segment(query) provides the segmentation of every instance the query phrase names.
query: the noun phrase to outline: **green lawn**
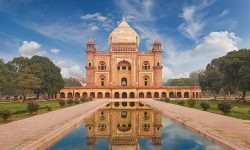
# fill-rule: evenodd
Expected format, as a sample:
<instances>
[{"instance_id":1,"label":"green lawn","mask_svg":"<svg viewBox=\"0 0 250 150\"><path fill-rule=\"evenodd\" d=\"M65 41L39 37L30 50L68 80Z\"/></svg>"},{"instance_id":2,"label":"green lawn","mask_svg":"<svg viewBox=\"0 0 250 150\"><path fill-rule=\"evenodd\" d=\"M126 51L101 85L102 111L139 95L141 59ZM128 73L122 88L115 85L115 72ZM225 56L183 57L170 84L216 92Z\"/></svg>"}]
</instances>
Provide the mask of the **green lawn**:
<instances>
[{"instance_id":1,"label":"green lawn","mask_svg":"<svg viewBox=\"0 0 250 150\"><path fill-rule=\"evenodd\" d=\"M0 103L0 110L7 110L11 111L12 114L10 118L6 121L0 120L0 124L6 123L18 120L29 117L31 117L38 114L42 114L48 112L49 112L46 107L46 106L50 106L52 109L52 111L55 110L62 108L64 108L59 105L58 101L52 100L48 101L40 101L38 102L40 106L39 111L37 113L33 114L32 115L28 113L27 108L27 103L23 102L14 102ZM75 104L71 105L65 104L65 107L73 106Z\"/></svg>"},{"instance_id":2,"label":"green lawn","mask_svg":"<svg viewBox=\"0 0 250 150\"><path fill-rule=\"evenodd\" d=\"M222 113L221 111L217 109L217 105L222 101L214 100L209 100L208 102L210 103L210 107L207 111L215 113L232 117L246 120L250 120L250 113L247 111L250 111L250 103L240 103L232 101L230 101L231 105L231 109L232 108L230 112L226 114ZM197 101L196 100L196 105L193 107L196 109L202 110L202 108L200 106L200 102L201 100ZM190 107L189 106L187 103L187 102L186 100L184 106L186 107ZM177 104L177 102L176 101L172 101L169 103Z\"/></svg>"}]
</instances>

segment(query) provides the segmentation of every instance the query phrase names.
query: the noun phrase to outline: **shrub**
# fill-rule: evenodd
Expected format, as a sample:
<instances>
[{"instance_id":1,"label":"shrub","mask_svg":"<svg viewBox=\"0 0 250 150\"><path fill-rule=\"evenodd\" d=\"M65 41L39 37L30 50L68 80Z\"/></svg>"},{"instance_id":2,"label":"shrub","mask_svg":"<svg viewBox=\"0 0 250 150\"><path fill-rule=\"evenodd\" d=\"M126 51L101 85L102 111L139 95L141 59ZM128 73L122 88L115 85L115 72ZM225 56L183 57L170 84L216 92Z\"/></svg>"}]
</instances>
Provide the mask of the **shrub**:
<instances>
[{"instance_id":1,"label":"shrub","mask_svg":"<svg viewBox=\"0 0 250 150\"><path fill-rule=\"evenodd\" d=\"M47 105L44 107L49 111L53 110L52 109L52 107Z\"/></svg>"},{"instance_id":2,"label":"shrub","mask_svg":"<svg viewBox=\"0 0 250 150\"><path fill-rule=\"evenodd\" d=\"M38 111L40 106L39 105L36 101L29 101L27 104L27 109L30 114L31 114Z\"/></svg>"},{"instance_id":3,"label":"shrub","mask_svg":"<svg viewBox=\"0 0 250 150\"><path fill-rule=\"evenodd\" d=\"M79 99L75 99L74 102L75 104L79 104L80 102L80 100Z\"/></svg>"},{"instance_id":4,"label":"shrub","mask_svg":"<svg viewBox=\"0 0 250 150\"><path fill-rule=\"evenodd\" d=\"M168 103L170 102L170 99L168 98L164 98L164 101Z\"/></svg>"},{"instance_id":5,"label":"shrub","mask_svg":"<svg viewBox=\"0 0 250 150\"><path fill-rule=\"evenodd\" d=\"M58 102L61 107L64 107L66 103L65 100L59 100Z\"/></svg>"},{"instance_id":6,"label":"shrub","mask_svg":"<svg viewBox=\"0 0 250 150\"><path fill-rule=\"evenodd\" d=\"M182 107L185 103L185 101L183 100L178 100L177 103L178 105L182 105Z\"/></svg>"},{"instance_id":7,"label":"shrub","mask_svg":"<svg viewBox=\"0 0 250 150\"><path fill-rule=\"evenodd\" d=\"M90 101L94 100L92 99L94 98L90 96L88 99Z\"/></svg>"},{"instance_id":8,"label":"shrub","mask_svg":"<svg viewBox=\"0 0 250 150\"><path fill-rule=\"evenodd\" d=\"M0 118L5 121L8 120L9 117L11 117L11 112L8 110L1 110L0 113Z\"/></svg>"},{"instance_id":9,"label":"shrub","mask_svg":"<svg viewBox=\"0 0 250 150\"><path fill-rule=\"evenodd\" d=\"M230 112L231 108L231 104L229 102L225 101L221 102L220 102L217 107L218 107L218 109L224 113L226 113Z\"/></svg>"},{"instance_id":10,"label":"shrub","mask_svg":"<svg viewBox=\"0 0 250 150\"><path fill-rule=\"evenodd\" d=\"M196 105L196 101L192 99L191 99L187 101L187 104L190 105L188 106L192 108Z\"/></svg>"},{"instance_id":11,"label":"shrub","mask_svg":"<svg viewBox=\"0 0 250 150\"><path fill-rule=\"evenodd\" d=\"M86 97L81 97L80 101L83 103L83 102L87 102L88 100L88 98Z\"/></svg>"},{"instance_id":12,"label":"shrub","mask_svg":"<svg viewBox=\"0 0 250 150\"><path fill-rule=\"evenodd\" d=\"M72 105L74 103L73 99L69 99L68 101L67 99L67 104Z\"/></svg>"},{"instance_id":13,"label":"shrub","mask_svg":"<svg viewBox=\"0 0 250 150\"><path fill-rule=\"evenodd\" d=\"M203 110L205 111L210 108L210 103L207 101L201 101L200 105Z\"/></svg>"}]
</instances>

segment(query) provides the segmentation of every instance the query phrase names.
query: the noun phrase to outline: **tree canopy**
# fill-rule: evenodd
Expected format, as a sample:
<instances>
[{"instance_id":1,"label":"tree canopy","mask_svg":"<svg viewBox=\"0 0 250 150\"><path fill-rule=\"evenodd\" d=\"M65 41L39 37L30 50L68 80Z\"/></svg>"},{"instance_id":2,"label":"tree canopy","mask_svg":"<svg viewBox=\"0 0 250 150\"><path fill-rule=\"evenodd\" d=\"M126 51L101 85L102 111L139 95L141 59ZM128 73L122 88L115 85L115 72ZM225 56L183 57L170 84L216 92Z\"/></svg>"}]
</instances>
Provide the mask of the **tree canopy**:
<instances>
[{"instance_id":1,"label":"tree canopy","mask_svg":"<svg viewBox=\"0 0 250 150\"><path fill-rule=\"evenodd\" d=\"M223 89L227 94L229 96L237 90L243 91L242 92L242 98L244 99L246 95L246 92L250 90L250 49L241 49L237 51L232 51L228 53L224 56L214 59L207 65L206 70L203 75L202 74L199 78L200 84L203 89L209 89L212 93L216 93L221 89Z\"/></svg>"},{"instance_id":2,"label":"tree canopy","mask_svg":"<svg viewBox=\"0 0 250 150\"><path fill-rule=\"evenodd\" d=\"M51 95L59 92L61 88L65 85L62 77L60 68L55 65L52 61L45 57L39 56L34 56L30 59L25 57L17 57L10 61L6 64L0 59L0 91L5 94L12 95L23 95L24 97L29 93L36 93L38 99L40 94L46 94ZM6 89L13 89L11 90L4 90ZM12 91L11 92L6 91Z\"/></svg>"},{"instance_id":3,"label":"tree canopy","mask_svg":"<svg viewBox=\"0 0 250 150\"><path fill-rule=\"evenodd\" d=\"M81 86L81 83L79 82L80 81L74 78L70 77L71 78L64 78L65 86Z\"/></svg>"}]
</instances>

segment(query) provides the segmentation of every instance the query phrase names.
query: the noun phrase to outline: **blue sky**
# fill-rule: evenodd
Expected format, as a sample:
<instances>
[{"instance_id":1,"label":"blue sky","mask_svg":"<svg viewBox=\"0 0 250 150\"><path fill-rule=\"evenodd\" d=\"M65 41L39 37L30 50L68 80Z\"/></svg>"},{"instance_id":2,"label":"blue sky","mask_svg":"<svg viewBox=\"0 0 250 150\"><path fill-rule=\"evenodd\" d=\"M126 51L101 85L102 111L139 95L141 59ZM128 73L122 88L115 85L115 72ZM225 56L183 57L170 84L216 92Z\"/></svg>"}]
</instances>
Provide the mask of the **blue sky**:
<instances>
[{"instance_id":1,"label":"blue sky","mask_svg":"<svg viewBox=\"0 0 250 150\"><path fill-rule=\"evenodd\" d=\"M22 56L30 57L34 55L41 55L49 57L56 64L61 67L63 76L67 77L72 76L85 76L85 45L88 38L93 38L97 46L100 51L108 51L108 37L111 32L117 25L122 18L124 12L127 21L138 33L141 39L140 50L145 51L151 48L154 39L160 38L163 44L163 62L164 66L163 73L164 80L171 78L188 77L189 73L204 68L213 58L221 56L232 50L250 47L250 0L185 0L187 1L176 0L91 0L0 0L0 57L7 61L12 59L13 57Z\"/></svg>"}]
</instances>

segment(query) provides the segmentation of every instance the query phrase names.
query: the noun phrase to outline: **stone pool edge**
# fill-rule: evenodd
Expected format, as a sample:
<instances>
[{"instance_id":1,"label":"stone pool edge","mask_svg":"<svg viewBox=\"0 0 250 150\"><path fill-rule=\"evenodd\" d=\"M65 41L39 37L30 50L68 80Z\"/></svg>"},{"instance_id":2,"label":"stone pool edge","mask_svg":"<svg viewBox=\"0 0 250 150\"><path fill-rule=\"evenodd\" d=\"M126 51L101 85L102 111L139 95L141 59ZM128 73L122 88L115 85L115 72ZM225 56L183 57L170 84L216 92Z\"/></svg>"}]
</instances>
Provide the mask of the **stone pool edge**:
<instances>
[{"instance_id":1,"label":"stone pool edge","mask_svg":"<svg viewBox=\"0 0 250 150\"><path fill-rule=\"evenodd\" d=\"M107 102L100 105L82 115L81 116L74 119L68 123L59 128L52 132L46 135L30 144L26 146L21 148L23 150L29 150L33 149L38 150L42 150L47 149L52 145L59 140L64 136L74 129L78 127L84 119L85 119L90 115L100 108L104 106L108 103L109 103L107 100Z\"/></svg>"},{"instance_id":2,"label":"stone pool edge","mask_svg":"<svg viewBox=\"0 0 250 150\"><path fill-rule=\"evenodd\" d=\"M190 130L200 136L204 138L209 141L218 145L222 148L228 150L237 150L242 149L234 145L230 144L226 141L221 139L215 135L213 135L196 126L191 124L186 121L179 118L161 110L156 107L149 104L144 101L139 101L141 102L148 105L154 109L155 109L162 112L163 114L164 115L168 117L173 121L181 125L185 128Z\"/></svg>"}]
</instances>

